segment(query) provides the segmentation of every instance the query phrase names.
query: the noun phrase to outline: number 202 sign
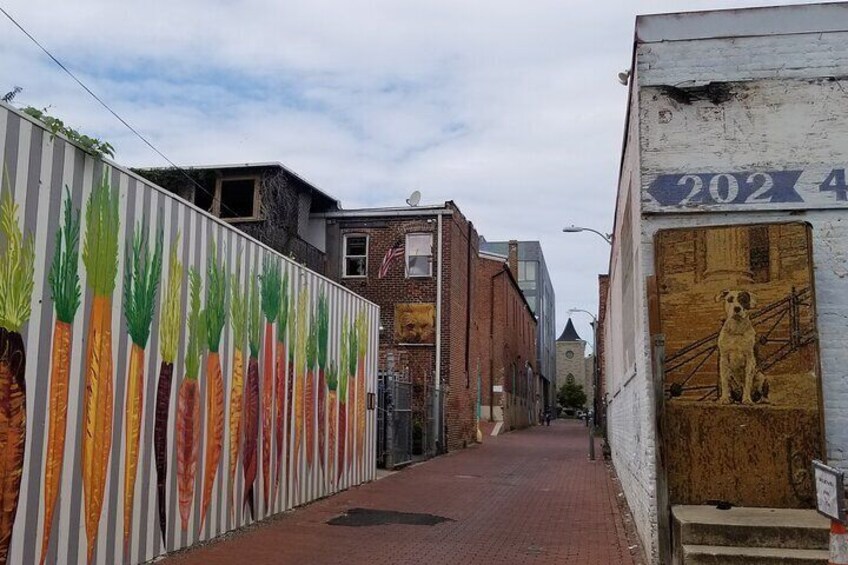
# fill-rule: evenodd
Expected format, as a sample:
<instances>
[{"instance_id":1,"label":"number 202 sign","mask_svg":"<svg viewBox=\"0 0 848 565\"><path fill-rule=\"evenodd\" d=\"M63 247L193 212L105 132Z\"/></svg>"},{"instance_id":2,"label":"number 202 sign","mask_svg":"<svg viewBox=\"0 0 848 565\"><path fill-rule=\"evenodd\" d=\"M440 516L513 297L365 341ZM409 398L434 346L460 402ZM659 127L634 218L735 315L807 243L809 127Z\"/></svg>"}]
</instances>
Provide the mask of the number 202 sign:
<instances>
[{"instance_id":1,"label":"number 202 sign","mask_svg":"<svg viewBox=\"0 0 848 565\"><path fill-rule=\"evenodd\" d=\"M645 189L645 211L660 211L671 208L677 211L702 209L706 207L785 208L835 208L848 207L848 187L844 168L815 168L806 170L783 170L732 172L722 173L703 172L684 174L659 174Z\"/></svg>"}]
</instances>

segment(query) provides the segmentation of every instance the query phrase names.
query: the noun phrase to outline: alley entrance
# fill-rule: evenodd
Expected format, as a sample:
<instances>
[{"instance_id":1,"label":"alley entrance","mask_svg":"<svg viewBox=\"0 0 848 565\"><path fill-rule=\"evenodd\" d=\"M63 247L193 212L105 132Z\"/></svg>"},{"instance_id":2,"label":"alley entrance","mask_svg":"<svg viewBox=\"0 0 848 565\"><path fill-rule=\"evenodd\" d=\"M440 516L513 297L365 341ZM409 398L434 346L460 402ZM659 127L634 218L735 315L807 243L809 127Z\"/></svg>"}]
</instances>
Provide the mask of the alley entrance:
<instances>
[{"instance_id":1,"label":"alley entrance","mask_svg":"<svg viewBox=\"0 0 848 565\"><path fill-rule=\"evenodd\" d=\"M618 490L603 461L587 461L586 428L577 421L556 421L549 427L536 427L489 439L482 445L440 457L294 511L221 542L169 558L167 565L208 565L236 563L275 564L301 563L320 564L348 563L495 564L538 563L633 564L618 503Z\"/></svg>"}]
</instances>

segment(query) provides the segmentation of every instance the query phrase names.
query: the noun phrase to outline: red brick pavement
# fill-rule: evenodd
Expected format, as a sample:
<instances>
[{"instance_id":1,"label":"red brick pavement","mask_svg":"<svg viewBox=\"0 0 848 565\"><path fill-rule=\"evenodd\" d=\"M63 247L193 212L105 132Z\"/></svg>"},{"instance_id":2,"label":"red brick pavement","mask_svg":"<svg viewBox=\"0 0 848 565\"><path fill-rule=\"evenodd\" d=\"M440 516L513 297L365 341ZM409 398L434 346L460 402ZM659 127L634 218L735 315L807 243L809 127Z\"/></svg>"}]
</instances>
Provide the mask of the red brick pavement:
<instances>
[{"instance_id":1,"label":"red brick pavement","mask_svg":"<svg viewBox=\"0 0 848 565\"><path fill-rule=\"evenodd\" d=\"M538 427L487 439L483 445L434 459L359 488L355 488L297 510L235 537L174 556L165 561L168 565L267 564L494 564L515 565L527 563L620 564L633 565L615 488L603 461L588 462L587 429L578 421L556 421L549 427ZM436 514L454 520L433 526L393 525L360 527L330 526L324 522L354 507Z\"/></svg>"}]
</instances>

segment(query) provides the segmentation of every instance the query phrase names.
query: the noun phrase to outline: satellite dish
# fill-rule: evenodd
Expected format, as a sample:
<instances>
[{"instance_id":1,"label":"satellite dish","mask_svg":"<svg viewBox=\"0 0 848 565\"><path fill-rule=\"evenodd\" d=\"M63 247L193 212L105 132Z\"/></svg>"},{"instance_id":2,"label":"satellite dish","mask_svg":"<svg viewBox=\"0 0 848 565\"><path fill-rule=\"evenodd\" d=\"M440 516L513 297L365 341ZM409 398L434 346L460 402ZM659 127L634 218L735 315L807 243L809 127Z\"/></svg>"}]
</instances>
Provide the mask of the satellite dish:
<instances>
[{"instance_id":1,"label":"satellite dish","mask_svg":"<svg viewBox=\"0 0 848 565\"><path fill-rule=\"evenodd\" d=\"M406 201L407 205L414 207L418 205L420 201L421 197L421 191L415 190Z\"/></svg>"}]
</instances>

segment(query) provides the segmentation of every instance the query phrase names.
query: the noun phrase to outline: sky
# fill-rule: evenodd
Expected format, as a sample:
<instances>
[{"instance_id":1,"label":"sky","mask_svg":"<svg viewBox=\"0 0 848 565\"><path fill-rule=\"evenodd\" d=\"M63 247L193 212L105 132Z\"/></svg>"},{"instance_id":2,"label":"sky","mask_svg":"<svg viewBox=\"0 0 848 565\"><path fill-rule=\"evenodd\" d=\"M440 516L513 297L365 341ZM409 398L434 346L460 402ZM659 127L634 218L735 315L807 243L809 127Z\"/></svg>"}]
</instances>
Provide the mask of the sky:
<instances>
[{"instance_id":1,"label":"sky","mask_svg":"<svg viewBox=\"0 0 848 565\"><path fill-rule=\"evenodd\" d=\"M99 96L177 165L278 161L341 201L343 207L401 206L412 191L420 190L423 205L453 200L487 240L540 240L557 298L557 335L563 330L571 307L597 312L597 274L608 271L609 245L593 233L561 233L571 223L611 232L628 90L618 82L616 74L630 67L635 16L640 14L798 3L802 2L723 0L534 0L520 3L497 0L360 1L356 0L77 0L70 2L35 0L0 0L0 5ZM24 88L13 103L44 108L81 132L110 142L116 148L115 161L127 166L167 166L166 162L109 114L0 13L0 95L17 86ZM590 316L577 312L573 317L578 333L591 342Z\"/></svg>"}]
</instances>

